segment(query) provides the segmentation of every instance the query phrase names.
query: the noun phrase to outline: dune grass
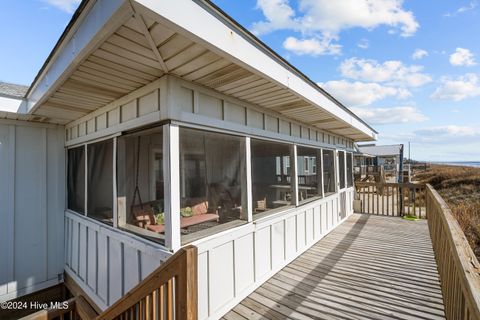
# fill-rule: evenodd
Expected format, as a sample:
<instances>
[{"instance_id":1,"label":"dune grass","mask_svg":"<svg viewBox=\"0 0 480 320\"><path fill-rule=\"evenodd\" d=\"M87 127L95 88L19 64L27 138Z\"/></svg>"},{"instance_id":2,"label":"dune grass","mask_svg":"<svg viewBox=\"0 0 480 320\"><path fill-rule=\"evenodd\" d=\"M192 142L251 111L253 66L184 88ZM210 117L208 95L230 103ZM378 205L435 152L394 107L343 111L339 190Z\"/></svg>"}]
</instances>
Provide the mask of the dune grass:
<instances>
[{"instance_id":1,"label":"dune grass","mask_svg":"<svg viewBox=\"0 0 480 320\"><path fill-rule=\"evenodd\" d=\"M425 172L421 171L414 173L414 180L429 183L435 188L447 203L465 234L476 256L480 259L480 168L463 167L443 165L431 165Z\"/></svg>"}]
</instances>

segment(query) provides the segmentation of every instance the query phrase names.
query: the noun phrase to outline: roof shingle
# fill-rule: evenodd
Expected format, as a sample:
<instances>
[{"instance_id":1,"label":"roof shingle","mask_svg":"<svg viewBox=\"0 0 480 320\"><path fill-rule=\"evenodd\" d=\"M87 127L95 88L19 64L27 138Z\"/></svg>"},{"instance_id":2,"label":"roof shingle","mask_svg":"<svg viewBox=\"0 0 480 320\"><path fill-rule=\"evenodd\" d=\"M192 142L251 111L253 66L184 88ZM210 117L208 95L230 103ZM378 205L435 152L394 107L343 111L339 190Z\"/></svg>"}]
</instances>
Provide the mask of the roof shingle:
<instances>
[{"instance_id":1,"label":"roof shingle","mask_svg":"<svg viewBox=\"0 0 480 320\"><path fill-rule=\"evenodd\" d=\"M19 98L23 98L28 90L29 86L13 84L0 81L0 95L5 95Z\"/></svg>"}]
</instances>

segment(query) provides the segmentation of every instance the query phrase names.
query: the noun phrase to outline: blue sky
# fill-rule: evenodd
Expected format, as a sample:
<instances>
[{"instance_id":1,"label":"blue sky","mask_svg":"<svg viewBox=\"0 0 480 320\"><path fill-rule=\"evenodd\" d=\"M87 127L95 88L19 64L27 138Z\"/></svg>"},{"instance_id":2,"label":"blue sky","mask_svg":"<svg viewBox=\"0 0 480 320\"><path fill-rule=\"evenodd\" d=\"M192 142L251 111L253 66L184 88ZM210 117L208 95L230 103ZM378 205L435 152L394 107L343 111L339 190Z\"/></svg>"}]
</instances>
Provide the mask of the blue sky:
<instances>
[{"instance_id":1,"label":"blue sky","mask_svg":"<svg viewBox=\"0 0 480 320\"><path fill-rule=\"evenodd\" d=\"M299 69L364 119L380 132L378 144L412 142L412 157L419 160L450 161L463 160L480 161L480 42L477 37L480 26L480 1L396 0L289 0L213 0L216 4ZM68 22L79 0L29 0L21 1L5 0L0 2L0 36L4 45L0 53L0 80L15 83L30 84Z\"/></svg>"}]
</instances>

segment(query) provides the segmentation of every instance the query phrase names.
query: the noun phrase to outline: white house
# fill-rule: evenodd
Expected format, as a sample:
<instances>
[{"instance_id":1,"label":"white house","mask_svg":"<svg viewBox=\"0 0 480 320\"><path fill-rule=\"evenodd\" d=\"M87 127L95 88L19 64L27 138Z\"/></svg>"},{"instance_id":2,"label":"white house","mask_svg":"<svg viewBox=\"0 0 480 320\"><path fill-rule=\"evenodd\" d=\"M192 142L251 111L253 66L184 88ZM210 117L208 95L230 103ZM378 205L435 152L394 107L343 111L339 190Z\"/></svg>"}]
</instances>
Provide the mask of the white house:
<instances>
[{"instance_id":1,"label":"white house","mask_svg":"<svg viewBox=\"0 0 480 320\"><path fill-rule=\"evenodd\" d=\"M11 93L12 85L0 86L0 252L0 301L13 299L62 282L64 273L71 277L99 308L106 309L184 245L193 244L198 248L198 314L200 319L217 319L272 275L351 215L354 189L352 174L354 142L376 140L375 130L207 0L160 1L156 0L84 0L27 92Z\"/></svg>"}]
</instances>

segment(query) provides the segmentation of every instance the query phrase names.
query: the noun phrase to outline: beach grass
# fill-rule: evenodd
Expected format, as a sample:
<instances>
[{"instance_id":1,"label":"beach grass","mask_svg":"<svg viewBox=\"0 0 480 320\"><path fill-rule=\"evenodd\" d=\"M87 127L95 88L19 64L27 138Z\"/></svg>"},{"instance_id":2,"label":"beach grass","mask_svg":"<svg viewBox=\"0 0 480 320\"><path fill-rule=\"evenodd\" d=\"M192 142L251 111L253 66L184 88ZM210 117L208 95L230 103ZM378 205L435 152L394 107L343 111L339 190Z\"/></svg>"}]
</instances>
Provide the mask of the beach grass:
<instances>
[{"instance_id":1,"label":"beach grass","mask_svg":"<svg viewBox=\"0 0 480 320\"><path fill-rule=\"evenodd\" d=\"M430 165L426 171L418 171L414 172L414 180L429 183L435 188L447 203L465 234L476 256L480 259L480 168L443 165L436 165Z\"/></svg>"}]
</instances>

